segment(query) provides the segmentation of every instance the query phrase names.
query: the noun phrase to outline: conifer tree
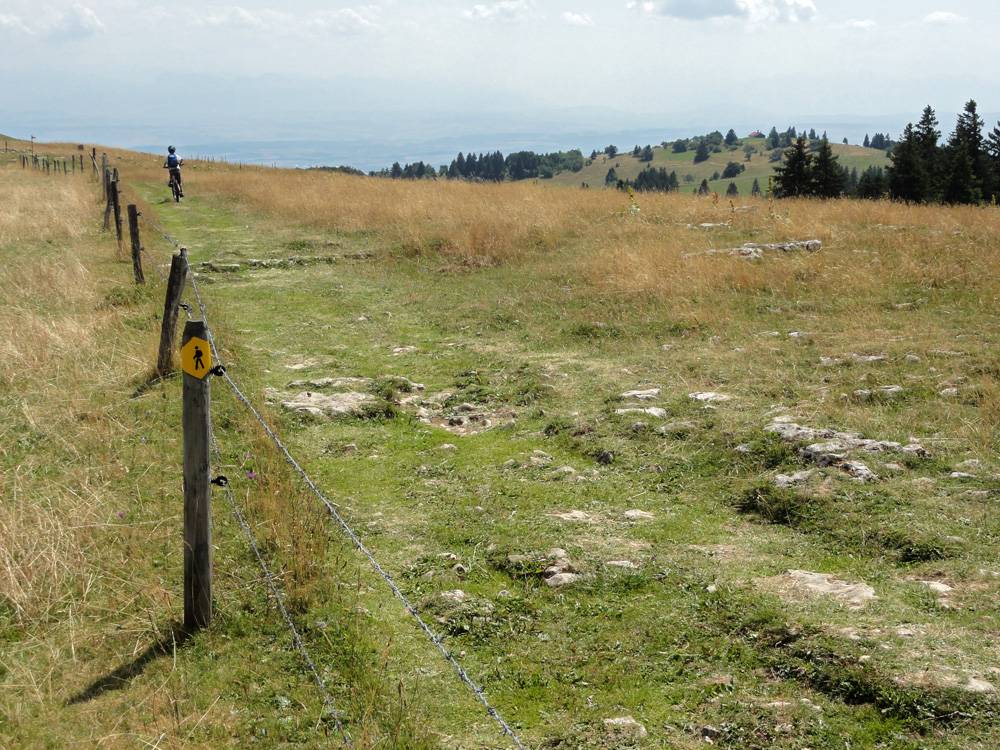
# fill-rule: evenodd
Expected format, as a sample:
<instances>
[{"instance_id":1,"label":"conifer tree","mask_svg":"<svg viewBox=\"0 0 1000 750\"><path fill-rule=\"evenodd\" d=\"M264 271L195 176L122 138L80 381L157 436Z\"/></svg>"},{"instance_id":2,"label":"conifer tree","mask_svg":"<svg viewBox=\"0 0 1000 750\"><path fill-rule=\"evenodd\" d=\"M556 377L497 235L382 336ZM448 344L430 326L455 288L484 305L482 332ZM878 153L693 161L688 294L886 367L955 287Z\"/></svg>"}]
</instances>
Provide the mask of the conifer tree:
<instances>
[{"instance_id":1,"label":"conifer tree","mask_svg":"<svg viewBox=\"0 0 1000 750\"><path fill-rule=\"evenodd\" d=\"M781 140L776 127L772 126L772 127L767 138L767 145L769 149L778 149L781 145Z\"/></svg>"},{"instance_id":2,"label":"conifer tree","mask_svg":"<svg viewBox=\"0 0 1000 750\"><path fill-rule=\"evenodd\" d=\"M752 186L751 193L752 197L761 197L761 190L759 180L755 178Z\"/></svg>"},{"instance_id":3,"label":"conifer tree","mask_svg":"<svg viewBox=\"0 0 1000 750\"><path fill-rule=\"evenodd\" d=\"M700 163L708 160L710 156L709 150L704 140L699 142L699 144L694 159L694 163Z\"/></svg>"},{"instance_id":4,"label":"conifer tree","mask_svg":"<svg viewBox=\"0 0 1000 750\"><path fill-rule=\"evenodd\" d=\"M652 161L654 157L654 153L652 148L650 145L646 145L642 150L639 156L640 161L647 162Z\"/></svg>"},{"instance_id":5,"label":"conifer tree","mask_svg":"<svg viewBox=\"0 0 1000 750\"><path fill-rule=\"evenodd\" d=\"M686 140L682 139L678 139L673 143L672 148L673 153L685 153L688 149Z\"/></svg>"},{"instance_id":6,"label":"conifer tree","mask_svg":"<svg viewBox=\"0 0 1000 750\"><path fill-rule=\"evenodd\" d=\"M697 195L707 195L710 191L707 179L703 179L700 185L697 190Z\"/></svg>"},{"instance_id":7,"label":"conifer tree","mask_svg":"<svg viewBox=\"0 0 1000 750\"><path fill-rule=\"evenodd\" d=\"M608 172L605 179L605 185L611 185L618 183L618 177L615 169L612 167Z\"/></svg>"},{"instance_id":8,"label":"conifer tree","mask_svg":"<svg viewBox=\"0 0 1000 750\"><path fill-rule=\"evenodd\" d=\"M739 195L739 191L735 182L730 182L727 188L726 195L730 197L734 197Z\"/></svg>"},{"instance_id":9,"label":"conifer tree","mask_svg":"<svg viewBox=\"0 0 1000 750\"><path fill-rule=\"evenodd\" d=\"M871 141L867 132L864 138L863 145L864 148L870 148L871 146Z\"/></svg>"},{"instance_id":10,"label":"conifer tree","mask_svg":"<svg viewBox=\"0 0 1000 750\"><path fill-rule=\"evenodd\" d=\"M838 161L838 157L834 155L828 140L824 138L820 141L820 145L814 158L812 170L812 194L824 198L836 198L841 196L845 189L845 174Z\"/></svg>"},{"instance_id":11,"label":"conifer tree","mask_svg":"<svg viewBox=\"0 0 1000 750\"><path fill-rule=\"evenodd\" d=\"M732 146L736 144L738 140L738 137L733 129L729 129L725 137L725 144L728 146Z\"/></svg>"},{"instance_id":12,"label":"conifer tree","mask_svg":"<svg viewBox=\"0 0 1000 750\"><path fill-rule=\"evenodd\" d=\"M812 189L812 156L808 150L806 139L802 137L796 140L794 144L784 155L784 163L775 168L774 186L776 197L797 197L809 195Z\"/></svg>"},{"instance_id":13,"label":"conifer tree","mask_svg":"<svg viewBox=\"0 0 1000 750\"><path fill-rule=\"evenodd\" d=\"M888 170L888 186L892 199L910 202L924 202L927 198L927 172L921 160L920 151L912 122L906 126L901 139L890 156L891 164Z\"/></svg>"}]
</instances>

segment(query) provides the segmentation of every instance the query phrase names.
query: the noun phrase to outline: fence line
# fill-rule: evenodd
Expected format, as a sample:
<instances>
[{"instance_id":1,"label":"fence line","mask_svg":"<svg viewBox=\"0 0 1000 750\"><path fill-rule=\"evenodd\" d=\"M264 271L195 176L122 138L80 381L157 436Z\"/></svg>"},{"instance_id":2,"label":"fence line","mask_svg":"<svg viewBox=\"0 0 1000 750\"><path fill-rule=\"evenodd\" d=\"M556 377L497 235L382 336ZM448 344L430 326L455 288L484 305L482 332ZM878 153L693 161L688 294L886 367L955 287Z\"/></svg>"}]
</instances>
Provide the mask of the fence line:
<instances>
[{"instance_id":1,"label":"fence line","mask_svg":"<svg viewBox=\"0 0 1000 750\"><path fill-rule=\"evenodd\" d=\"M237 400L246 407L287 462L321 503L329 515L387 585L394 596L414 619L421 630L502 731L519 750L527 749L517 734L489 700L483 688L473 679L449 650L440 636L434 632L399 586L331 501L296 459L267 421L230 375L224 366L220 374ZM266 574L268 585L292 633L296 647L302 643L300 651L327 699L329 694L278 594L273 574ZM209 323L206 305L194 272L188 267L187 276L205 326L214 362L221 362L213 331ZM227 498L261 565L266 567L247 524L227 488ZM180 250L181 244L160 225L147 218L147 222L154 226L165 240ZM347 742L351 741L335 713L338 728ZM218 458L218 450L213 433L212 440Z\"/></svg>"}]
</instances>

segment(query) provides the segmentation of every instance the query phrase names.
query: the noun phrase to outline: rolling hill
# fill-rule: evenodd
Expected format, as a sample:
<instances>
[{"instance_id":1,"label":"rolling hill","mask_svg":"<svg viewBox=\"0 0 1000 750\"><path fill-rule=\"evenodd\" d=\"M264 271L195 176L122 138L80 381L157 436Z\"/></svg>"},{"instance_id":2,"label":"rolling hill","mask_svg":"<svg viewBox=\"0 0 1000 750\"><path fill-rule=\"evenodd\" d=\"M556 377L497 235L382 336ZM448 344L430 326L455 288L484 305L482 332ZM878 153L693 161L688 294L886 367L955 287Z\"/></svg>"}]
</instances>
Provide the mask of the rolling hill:
<instances>
[{"instance_id":1,"label":"rolling hill","mask_svg":"<svg viewBox=\"0 0 1000 750\"><path fill-rule=\"evenodd\" d=\"M649 163L641 162L629 152L610 158L602 154L579 172L562 172L547 182L558 185L578 186L585 182L591 187L603 187L609 169L614 168L619 179L634 180L639 173L648 166L676 171L681 181L682 191L688 192L698 186L703 179L708 179L712 190L724 193L730 181L735 182L741 195L749 195L755 178L759 179L761 188L766 190L768 181L777 163L768 161L770 153L762 138L741 140L741 145L712 154L708 160L699 164L693 164L694 150L676 154L668 147L654 146L654 160ZM875 149L832 143L832 147L841 164L860 173L870 166L886 166L890 163L885 151ZM746 170L733 180L724 179L710 180L715 172L721 173L730 161L746 164ZM743 148L747 144L758 149L746 163ZM689 175L694 179L685 182L685 175Z\"/></svg>"}]
</instances>

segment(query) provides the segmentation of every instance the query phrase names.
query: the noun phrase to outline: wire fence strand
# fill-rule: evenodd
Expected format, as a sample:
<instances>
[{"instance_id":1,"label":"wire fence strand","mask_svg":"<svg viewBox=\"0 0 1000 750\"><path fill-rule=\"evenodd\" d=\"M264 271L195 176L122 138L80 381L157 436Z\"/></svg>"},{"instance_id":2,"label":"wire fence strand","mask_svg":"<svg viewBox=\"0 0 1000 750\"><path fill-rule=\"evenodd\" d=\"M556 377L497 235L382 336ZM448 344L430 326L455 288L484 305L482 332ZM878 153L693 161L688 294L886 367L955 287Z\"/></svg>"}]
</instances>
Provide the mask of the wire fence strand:
<instances>
[{"instance_id":1,"label":"wire fence strand","mask_svg":"<svg viewBox=\"0 0 1000 750\"><path fill-rule=\"evenodd\" d=\"M461 681L470 691L501 730L519 750L526 750L526 746L515 731L488 699L484 689L473 679L446 646L441 637L434 632L393 578L385 569L338 509L296 459L267 421L224 367L222 377L236 398L246 407L287 462L324 507L329 515L382 579L403 607L414 619L419 628L433 644ZM208 330L209 342L215 361L221 361L207 313L207 308L195 275L189 268L188 279L202 317ZM149 221L174 248L181 248L180 242L155 222ZM279 604L287 623L292 630L297 644L301 642L294 624L283 605ZM251 542L260 562L264 564L255 543ZM312 665L314 676L322 682L322 678ZM269 586L274 584L273 578L268 578ZM246 523L242 518L241 525Z\"/></svg>"}]
</instances>

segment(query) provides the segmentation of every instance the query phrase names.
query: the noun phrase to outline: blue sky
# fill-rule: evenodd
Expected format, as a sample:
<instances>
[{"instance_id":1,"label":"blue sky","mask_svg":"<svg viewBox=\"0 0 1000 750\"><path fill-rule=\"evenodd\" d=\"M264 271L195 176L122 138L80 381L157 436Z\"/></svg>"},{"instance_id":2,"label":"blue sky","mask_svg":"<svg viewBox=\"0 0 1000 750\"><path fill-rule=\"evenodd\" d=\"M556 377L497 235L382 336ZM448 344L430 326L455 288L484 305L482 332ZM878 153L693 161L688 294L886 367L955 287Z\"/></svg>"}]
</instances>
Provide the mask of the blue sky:
<instances>
[{"instance_id":1,"label":"blue sky","mask_svg":"<svg viewBox=\"0 0 1000 750\"><path fill-rule=\"evenodd\" d=\"M992 0L888 0L878 3L847 0L377 0L368 2L260 1L156 4L131 0L28 1L0 0L0 79L5 101L0 117L0 131L28 128L86 135L102 128L162 129L168 119L191 138L315 138L325 134L341 139L428 137L456 132L624 130L637 127L759 126L852 116L869 124L917 116L925 103L953 113L971 96L988 112L1000 112L1000 77L995 75L995 39L1000 38L1000 4ZM125 140L143 140L133 131Z\"/></svg>"}]
</instances>

